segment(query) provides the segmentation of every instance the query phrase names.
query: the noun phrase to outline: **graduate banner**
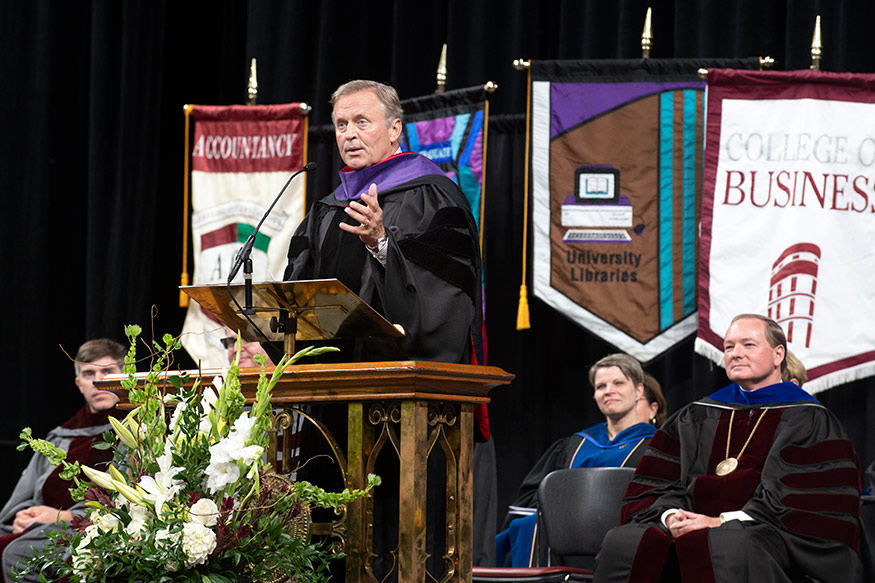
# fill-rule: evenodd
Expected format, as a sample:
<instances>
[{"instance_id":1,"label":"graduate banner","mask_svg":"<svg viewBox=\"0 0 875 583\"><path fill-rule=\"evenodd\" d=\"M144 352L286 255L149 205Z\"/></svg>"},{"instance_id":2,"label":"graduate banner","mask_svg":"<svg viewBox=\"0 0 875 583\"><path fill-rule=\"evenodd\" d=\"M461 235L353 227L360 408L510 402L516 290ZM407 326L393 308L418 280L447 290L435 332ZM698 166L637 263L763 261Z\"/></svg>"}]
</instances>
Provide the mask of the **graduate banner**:
<instances>
[{"instance_id":1,"label":"graduate banner","mask_svg":"<svg viewBox=\"0 0 875 583\"><path fill-rule=\"evenodd\" d=\"M697 75L698 68L715 66L748 67L759 65L756 59L726 61L682 60L588 61L533 61L531 67L532 89L531 121L532 169L533 284L535 295L583 327L645 363L696 331L696 255L702 168L705 81Z\"/></svg>"},{"instance_id":2,"label":"graduate banner","mask_svg":"<svg viewBox=\"0 0 875 583\"><path fill-rule=\"evenodd\" d=\"M302 168L306 152L307 123L305 109L296 104L253 106L190 106L188 111L195 123L191 150L191 223L194 263L193 284L225 283L234 257L292 173ZM254 281L280 280L287 262L288 245L292 234L305 214L305 175L296 178L289 186L262 226L256 238L252 254ZM209 314L193 301L189 304L181 341L195 361L206 367L227 366L227 356L219 341L225 336L224 328ZM243 283L241 270L234 283Z\"/></svg>"},{"instance_id":3,"label":"graduate banner","mask_svg":"<svg viewBox=\"0 0 875 583\"><path fill-rule=\"evenodd\" d=\"M875 254L871 251L875 234L875 132L869 120L875 119L875 75L841 74L815 71L755 72L711 70L708 76L708 110L699 289L699 327L695 350L722 364L722 338L734 314L752 312L771 316L785 329L789 348L807 368L810 381L803 386L812 394L875 373Z\"/></svg>"},{"instance_id":4,"label":"graduate banner","mask_svg":"<svg viewBox=\"0 0 875 583\"><path fill-rule=\"evenodd\" d=\"M404 120L402 135L402 149L419 153L429 158L460 186L471 206L472 213L481 232L482 243L483 188L485 167L485 133L487 124L488 104L484 88L480 86L403 100Z\"/></svg>"}]
</instances>

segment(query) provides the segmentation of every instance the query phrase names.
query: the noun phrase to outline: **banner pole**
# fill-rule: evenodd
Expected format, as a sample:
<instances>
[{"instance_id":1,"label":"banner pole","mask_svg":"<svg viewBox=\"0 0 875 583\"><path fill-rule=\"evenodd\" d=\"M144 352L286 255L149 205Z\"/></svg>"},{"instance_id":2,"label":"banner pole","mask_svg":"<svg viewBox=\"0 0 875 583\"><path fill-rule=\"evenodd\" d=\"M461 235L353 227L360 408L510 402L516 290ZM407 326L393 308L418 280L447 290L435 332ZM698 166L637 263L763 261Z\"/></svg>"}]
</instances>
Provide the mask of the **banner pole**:
<instances>
[{"instance_id":1,"label":"banner pole","mask_svg":"<svg viewBox=\"0 0 875 583\"><path fill-rule=\"evenodd\" d=\"M182 269L180 279L180 286L185 286L189 285L188 263L189 216L190 198L189 175L189 150L190 116L193 106L189 104L184 104L184 171L183 194L183 206ZM189 298L181 289L179 292L179 308L188 308Z\"/></svg>"},{"instance_id":2,"label":"banner pole","mask_svg":"<svg viewBox=\"0 0 875 583\"><path fill-rule=\"evenodd\" d=\"M530 321L526 282L527 278L527 257L529 193L529 182L531 127L531 60L516 59L513 66L519 70L527 70L526 132L524 176L524 202L523 225L522 272L516 330L530 329Z\"/></svg>"},{"instance_id":3,"label":"banner pole","mask_svg":"<svg viewBox=\"0 0 875 583\"><path fill-rule=\"evenodd\" d=\"M480 196L479 223L479 243L482 254L483 251L484 236L485 208L486 173L487 163L488 127L489 113L489 94L493 93L498 87L498 85L489 80L483 87L485 95L484 104L483 147L482 158L483 174L481 184Z\"/></svg>"}]
</instances>

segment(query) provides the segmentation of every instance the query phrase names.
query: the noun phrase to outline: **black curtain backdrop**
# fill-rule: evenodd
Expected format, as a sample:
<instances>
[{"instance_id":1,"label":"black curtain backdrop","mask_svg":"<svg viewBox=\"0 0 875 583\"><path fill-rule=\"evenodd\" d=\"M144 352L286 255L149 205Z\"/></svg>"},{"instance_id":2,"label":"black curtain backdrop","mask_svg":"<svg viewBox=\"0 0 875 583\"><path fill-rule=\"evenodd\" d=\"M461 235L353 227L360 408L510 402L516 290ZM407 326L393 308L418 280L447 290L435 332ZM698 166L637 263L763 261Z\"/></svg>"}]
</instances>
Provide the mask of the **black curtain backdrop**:
<instances>
[{"instance_id":1,"label":"black curtain backdrop","mask_svg":"<svg viewBox=\"0 0 875 583\"><path fill-rule=\"evenodd\" d=\"M333 188L340 165L329 123L328 97L337 84L353 78L371 78L392 83L403 98L431 93L442 42L448 42L449 89L495 81L500 87L491 99L486 204L487 326L490 362L518 375L514 384L494 391L490 413L498 455L500 509L510 502L524 473L551 442L601 420L586 379L587 366L614 349L531 297L531 331L514 330L521 273L526 74L513 70L512 59L638 58L645 8L653 6L654 58L772 56L778 69L807 68L815 15L822 14L825 71L875 72L870 32L875 28L875 4L869 0L727 0L720 2L685 0L510 0L352 3L267 0L166 1L102 0L83 1L11 0L0 4L0 167L0 307L0 361L7 379L0 419L0 497L9 493L29 454L15 452L19 429L29 424L41 436L81 405L68 356L85 340L105 335L121 340L125 323L138 323L160 335L181 330L184 313L177 305L182 243L183 105L244 103L250 57L258 58L259 104L306 100L312 107L309 159L319 161L319 172L307 185L310 199ZM663 383L671 411L725 384L723 372L692 352L692 337L645 367ZM865 464L875 456L866 428L875 418L874 380L853 383L821 394L821 399L840 416Z\"/></svg>"}]
</instances>

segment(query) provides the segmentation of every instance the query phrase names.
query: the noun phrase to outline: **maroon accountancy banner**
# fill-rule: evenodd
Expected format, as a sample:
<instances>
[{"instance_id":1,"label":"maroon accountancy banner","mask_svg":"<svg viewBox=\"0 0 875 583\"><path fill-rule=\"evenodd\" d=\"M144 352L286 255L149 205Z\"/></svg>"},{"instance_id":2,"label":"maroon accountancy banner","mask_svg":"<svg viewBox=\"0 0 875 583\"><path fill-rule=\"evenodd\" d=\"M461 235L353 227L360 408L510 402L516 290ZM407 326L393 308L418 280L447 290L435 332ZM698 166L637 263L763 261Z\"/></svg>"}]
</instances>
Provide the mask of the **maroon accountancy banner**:
<instances>
[{"instance_id":1,"label":"maroon accountancy banner","mask_svg":"<svg viewBox=\"0 0 875 583\"><path fill-rule=\"evenodd\" d=\"M302 168L306 154L307 126L306 110L299 103L277 105L251 106L190 106L190 114L195 123L191 149L191 224L194 262L193 284L212 284L226 281L234 257L292 173ZM280 280L285 267L290 237L305 214L305 175L293 180L262 226L253 246L253 280L258 281ZM206 367L228 366L226 354L220 343L226 332L211 316L192 301L188 308L182 342L195 361ZM242 274L238 274L236 281L242 281Z\"/></svg>"},{"instance_id":2,"label":"maroon accountancy banner","mask_svg":"<svg viewBox=\"0 0 875 583\"><path fill-rule=\"evenodd\" d=\"M765 72L710 70L708 77L707 121L700 257L697 351L722 364L722 338L734 314L752 312L770 316L780 324L787 335L789 348L807 368L810 380L804 388L813 393L875 374L875 257L871 243L875 238L875 135L866 120L875 119L875 75L826 73L817 71Z\"/></svg>"}]
</instances>

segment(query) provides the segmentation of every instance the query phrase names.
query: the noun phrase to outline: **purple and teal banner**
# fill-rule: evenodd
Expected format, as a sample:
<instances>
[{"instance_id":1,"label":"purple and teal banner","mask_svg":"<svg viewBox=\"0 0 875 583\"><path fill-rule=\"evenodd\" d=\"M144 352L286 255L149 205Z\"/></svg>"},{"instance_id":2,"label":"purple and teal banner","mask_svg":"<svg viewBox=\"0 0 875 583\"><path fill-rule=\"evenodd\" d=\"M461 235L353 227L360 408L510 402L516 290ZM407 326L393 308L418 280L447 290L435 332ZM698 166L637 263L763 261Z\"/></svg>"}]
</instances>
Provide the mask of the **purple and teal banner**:
<instances>
[{"instance_id":1,"label":"purple and teal banner","mask_svg":"<svg viewBox=\"0 0 875 583\"><path fill-rule=\"evenodd\" d=\"M482 230L484 158L484 146L487 112L485 93L482 86L451 91L402 101L404 120L401 149L420 153L439 165L445 173L459 185L468 200L478 227Z\"/></svg>"},{"instance_id":2,"label":"purple and teal banner","mask_svg":"<svg viewBox=\"0 0 875 583\"><path fill-rule=\"evenodd\" d=\"M598 61L533 61L532 66L532 172L533 280L534 294L582 326L646 363L696 331L696 269L697 231L703 168L704 82L697 70L718 65L748 68L759 61L750 59L716 63L696 60Z\"/></svg>"}]
</instances>

